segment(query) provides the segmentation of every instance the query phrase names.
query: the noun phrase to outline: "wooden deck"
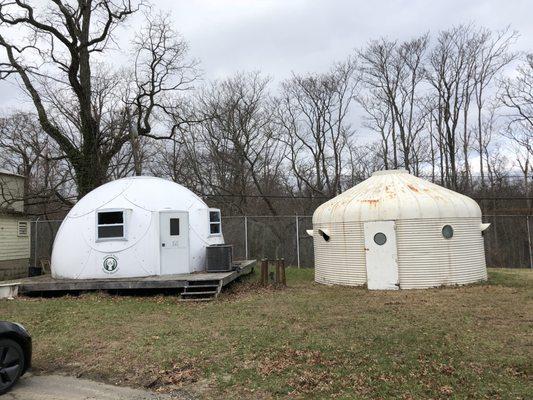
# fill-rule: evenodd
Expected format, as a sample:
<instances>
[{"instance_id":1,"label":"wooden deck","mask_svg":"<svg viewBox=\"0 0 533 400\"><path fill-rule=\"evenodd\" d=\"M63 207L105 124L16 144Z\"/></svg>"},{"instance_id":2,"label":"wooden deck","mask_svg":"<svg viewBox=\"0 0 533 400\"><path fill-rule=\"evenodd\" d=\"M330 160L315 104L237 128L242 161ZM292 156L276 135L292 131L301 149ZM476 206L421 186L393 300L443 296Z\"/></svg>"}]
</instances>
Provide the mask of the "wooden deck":
<instances>
[{"instance_id":1,"label":"wooden deck","mask_svg":"<svg viewBox=\"0 0 533 400\"><path fill-rule=\"evenodd\" d=\"M49 275L45 275L2 282L2 284L17 286L19 294L41 294L55 292L113 290L143 290L150 289L154 290L171 289L177 289L179 293L186 294L189 288L189 297L200 299L200 287L210 288L214 291L217 287L215 298L224 286L225 286L239 277L251 273L256 264L255 259L236 262L237 268L231 272L195 273L129 278L85 279L54 279Z\"/></svg>"}]
</instances>

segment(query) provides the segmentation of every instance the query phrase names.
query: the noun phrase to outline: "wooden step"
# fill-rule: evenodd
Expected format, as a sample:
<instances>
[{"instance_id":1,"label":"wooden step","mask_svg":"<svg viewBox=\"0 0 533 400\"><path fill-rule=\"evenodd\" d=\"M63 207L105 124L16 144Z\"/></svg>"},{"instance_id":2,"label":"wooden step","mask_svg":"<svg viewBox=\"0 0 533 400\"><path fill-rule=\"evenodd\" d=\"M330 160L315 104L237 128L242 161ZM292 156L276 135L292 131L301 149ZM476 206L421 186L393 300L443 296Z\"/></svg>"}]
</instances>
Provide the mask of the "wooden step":
<instances>
[{"instance_id":1,"label":"wooden step","mask_svg":"<svg viewBox=\"0 0 533 400\"><path fill-rule=\"evenodd\" d=\"M217 294L218 292L218 290L214 290L212 291L201 291L185 292L185 291L180 294L183 296L189 296L198 295Z\"/></svg>"},{"instance_id":2,"label":"wooden step","mask_svg":"<svg viewBox=\"0 0 533 400\"><path fill-rule=\"evenodd\" d=\"M215 284L209 284L193 285L189 285L185 287L187 288L195 288L212 287L218 287L219 285L219 283Z\"/></svg>"},{"instance_id":3,"label":"wooden step","mask_svg":"<svg viewBox=\"0 0 533 400\"><path fill-rule=\"evenodd\" d=\"M187 283L188 286L201 286L206 285L217 286L220 284L220 280L189 280Z\"/></svg>"},{"instance_id":4,"label":"wooden step","mask_svg":"<svg viewBox=\"0 0 533 400\"><path fill-rule=\"evenodd\" d=\"M218 292L219 288L218 286L205 286L201 287L186 287L183 292L188 293L208 292L209 292L213 291Z\"/></svg>"}]
</instances>

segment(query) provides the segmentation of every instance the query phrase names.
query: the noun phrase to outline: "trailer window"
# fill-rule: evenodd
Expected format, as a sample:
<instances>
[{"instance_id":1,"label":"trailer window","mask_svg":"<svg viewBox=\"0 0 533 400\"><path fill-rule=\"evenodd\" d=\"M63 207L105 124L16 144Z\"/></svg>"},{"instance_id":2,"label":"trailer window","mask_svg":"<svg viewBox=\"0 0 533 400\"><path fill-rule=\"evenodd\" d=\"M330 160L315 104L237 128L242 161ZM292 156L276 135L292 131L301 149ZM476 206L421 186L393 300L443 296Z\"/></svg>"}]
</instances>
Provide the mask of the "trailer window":
<instances>
[{"instance_id":1,"label":"trailer window","mask_svg":"<svg viewBox=\"0 0 533 400\"><path fill-rule=\"evenodd\" d=\"M220 235L221 233L221 215L220 210L210 210L209 214L210 232L211 235Z\"/></svg>"},{"instance_id":2,"label":"trailer window","mask_svg":"<svg viewBox=\"0 0 533 400\"><path fill-rule=\"evenodd\" d=\"M122 210L118 211L114 210L112 211L101 211L97 212L97 240L102 240L125 239L125 224L124 211Z\"/></svg>"}]
</instances>

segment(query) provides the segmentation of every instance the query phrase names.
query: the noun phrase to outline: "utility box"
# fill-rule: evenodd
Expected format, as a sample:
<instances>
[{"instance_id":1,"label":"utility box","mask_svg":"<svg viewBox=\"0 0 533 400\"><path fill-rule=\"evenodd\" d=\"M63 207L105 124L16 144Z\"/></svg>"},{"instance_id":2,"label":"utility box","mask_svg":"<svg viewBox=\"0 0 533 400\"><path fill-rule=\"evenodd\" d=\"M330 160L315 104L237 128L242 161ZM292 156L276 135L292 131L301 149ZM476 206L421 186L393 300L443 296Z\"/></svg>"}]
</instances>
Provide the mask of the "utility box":
<instances>
[{"instance_id":1,"label":"utility box","mask_svg":"<svg viewBox=\"0 0 533 400\"><path fill-rule=\"evenodd\" d=\"M207 253L207 272L216 272L229 271L233 270L233 246L225 244L217 244L206 247Z\"/></svg>"}]
</instances>

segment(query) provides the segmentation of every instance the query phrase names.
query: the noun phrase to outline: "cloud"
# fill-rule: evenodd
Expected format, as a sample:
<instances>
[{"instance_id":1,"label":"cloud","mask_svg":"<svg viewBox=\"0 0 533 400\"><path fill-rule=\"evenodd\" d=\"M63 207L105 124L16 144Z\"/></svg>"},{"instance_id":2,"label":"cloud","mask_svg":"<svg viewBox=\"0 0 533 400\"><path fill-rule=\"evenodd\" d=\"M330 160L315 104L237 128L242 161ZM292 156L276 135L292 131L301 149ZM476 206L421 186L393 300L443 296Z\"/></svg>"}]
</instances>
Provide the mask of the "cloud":
<instances>
[{"instance_id":1,"label":"cloud","mask_svg":"<svg viewBox=\"0 0 533 400\"><path fill-rule=\"evenodd\" d=\"M510 25L522 34L515 48L533 51L533 25L530 21L533 10L533 2L527 0L515 1L448 0L440 2L421 0L356 1L352 0L154 0L155 7L172 12L176 27L190 43L191 54L200 60L207 79L221 78L239 71L259 70L279 81L290 76L291 72L325 71L333 61L343 59L357 47L364 45L368 40L382 36L391 38L406 39L428 31L434 33L461 23L474 23L493 29L500 29ZM21 93L13 94L13 86L0 83L0 108L12 107L22 100ZM133 19L127 28L134 31L140 19Z\"/></svg>"}]
</instances>

